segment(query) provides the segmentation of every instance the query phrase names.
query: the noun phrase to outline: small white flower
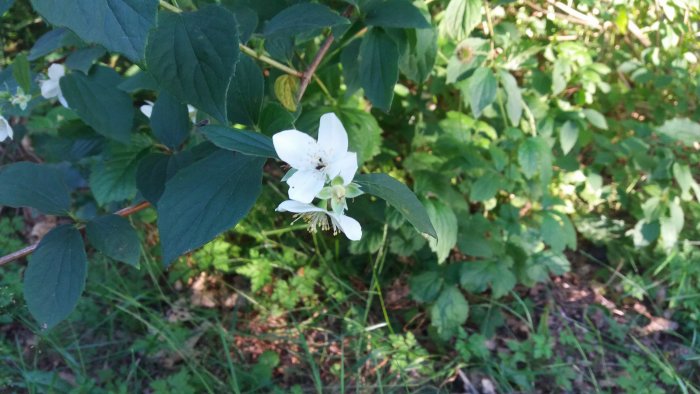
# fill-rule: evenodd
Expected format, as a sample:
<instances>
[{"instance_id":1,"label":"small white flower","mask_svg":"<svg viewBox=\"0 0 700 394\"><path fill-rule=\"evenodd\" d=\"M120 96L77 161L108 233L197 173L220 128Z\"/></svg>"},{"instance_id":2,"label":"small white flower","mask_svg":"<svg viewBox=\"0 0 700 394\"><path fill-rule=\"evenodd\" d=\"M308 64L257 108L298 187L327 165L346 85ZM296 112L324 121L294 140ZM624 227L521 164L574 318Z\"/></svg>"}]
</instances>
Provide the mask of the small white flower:
<instances>
[{"instance_id":1,"label":"small white flower","mask_svg":"<svg viewBox=\"0 0 700 394\"><path fill-rule=\"evenodd\" d=\"M360 240L362 236L361 225L354 219L341 213L334 212L312 205L293 200L288 200L281 203L275 210L279 212L291 212L296 213L295 218L302 219L307 223L309 232L315 233L318 226L324 231L332 229L335 236L339 231L344 233L348 239L355 241ZM328 220L330 217L330 224Z\"/></svg>"},{"instance_id":2,"label":"small white flower","mask_svg":"<svg viewBox=\"0 0 700 394\"><path fill-rule=\"evenodd\" d=\"M42 96L47 99L58 98L59 102L66 108L70 108L62 93L60 85L60 80L65 74L65 66L54 63L48 68L48 75L49 79L39 81Z\"/></svg>"},{"instance_id":3,"label":"small white flower","mask_svg":"<svg viewBox=\"0 0 700 394\"><path fill-rule=\"evenodd\" d=\"M144 101L148 104L141 105L140 110L146 117L150 119L153 110L154 102L147 100ZM192 123L196 125L197 112L196 108L188 104L187 106L188 112L188 116Z\"/></svg>"},{"instance_id":4,"label":"small white flower","mask_svg":"<svg viewBox=\"0 0 700 394\"><path fill-rule=\"evenodd\" d=\"M22 111L26 110L27 107L30 100L31 100L32 96L28 94L25 94L22 88L18 86L16 95L12 96L10 102L11 100L11 104L19 106Z\"/></svg>"},{"instance_id":5,"label":"small white flower","mask_svg":"<svg viewBox=\"0 0 700 394\"><path fill-rule=\"evenodd\" d=\"M356 152L348 152L348 136L342 124L335 114L328 113L321 116L318 137L318 141L298 130L286 130L273 135L273 143L278 156L296 171L286 180L290 187L289 192L289 198L304 203L310 203L323 188L325 183L338 177L342 178L342 184L347 185L352 181L358 168Z\"/></svg>"},{"instance_id":6,"label":"small white flower","mask_svg":"<svg viewBox=\"0 0 700 394\"><path fill-rule=\"evenodd\" d=\"M2 116L0 116L0 142L4 141L8 138L12 139L13 137L13 130L8 121Z\"/></svg>"}]
</instances>

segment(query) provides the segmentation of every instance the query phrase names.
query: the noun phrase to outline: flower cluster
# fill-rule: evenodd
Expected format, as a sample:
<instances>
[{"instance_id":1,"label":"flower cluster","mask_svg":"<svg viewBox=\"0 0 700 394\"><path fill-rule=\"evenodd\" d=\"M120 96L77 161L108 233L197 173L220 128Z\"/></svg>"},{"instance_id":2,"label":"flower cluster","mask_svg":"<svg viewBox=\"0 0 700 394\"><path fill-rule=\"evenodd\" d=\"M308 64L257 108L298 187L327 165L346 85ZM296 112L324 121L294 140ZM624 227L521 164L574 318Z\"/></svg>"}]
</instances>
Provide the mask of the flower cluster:
<instances>
[{"instance_id":1,"label":"flower cluster","mask_svg":"<svg viewBox=\"0 0 700 394\"><path fill-rule=\"evenodd\" d=\"M317 141L299 130L286 130L273 135L273 143L278 156L292 167L283 180L289 184L289 200L282 202L276 210L282 212L294 212L297 219L303 219L308 225L309 231L315 232L319 226L323 231L332 229L335 235L341 230L350 240L358 240L362 237L361 225L354 219L344 214L347 209L346 199L358 196L363 193L352 181L358 168L356 152L348 152L348 136L341 122L335 114L327 113L321 117ZM315 198L321 200L317 205L311 204Z\"/></svg>"}]
</instances>

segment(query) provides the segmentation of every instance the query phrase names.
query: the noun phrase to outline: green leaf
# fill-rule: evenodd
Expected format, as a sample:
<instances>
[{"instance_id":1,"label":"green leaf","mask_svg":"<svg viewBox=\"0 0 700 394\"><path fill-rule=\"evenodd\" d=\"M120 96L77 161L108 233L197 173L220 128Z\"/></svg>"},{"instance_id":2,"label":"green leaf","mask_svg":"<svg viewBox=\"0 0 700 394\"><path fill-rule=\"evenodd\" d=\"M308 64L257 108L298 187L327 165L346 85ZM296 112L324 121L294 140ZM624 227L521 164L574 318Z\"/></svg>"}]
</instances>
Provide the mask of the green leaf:
<instances>
[{"instance_id":1,"label":"green leaf","mask_svg":"<svg viewBox=\"0 0 700 394\"><path fill-rule=\"evenodd\" d=\"M346 96L351 95L361 87L360 76L360 66L359 59L360 55L361 40L353 40L346 46L342 50L340 58L342 66L343 78L347 88Z\"/></svg>"},{"instance_id":2,"label":"green leaf","mask_svg":"<svg viewBox=\"0 0 700 394\"><path fill-rule=\"evenodd\" d=\"M496 97L497 81L491 69L484 67L479 67L474 73L463 85L466 87L466 91L463 91L465 98L468 97L472 112L475 118L479 117L484 109L493 103Z\"/></svg>"},{"instance_id":3,"label":"green leaf","mask_svg":"<svg viewBox=\"0 0 700 394\"><path fill-rule=\"evenodd\" d=\"M50 53L64 45L67 36L73 35L65 28L57 28L52 30L51 30L39 37L29 51L28 60L33 61L38 59Z\"/></svg>"},{"instance_id":4,"label":"green leaf","mask_svg":"<svg viewBox=\"0 0 700 394\"><path fill-rule=\"evenodd\" d=\"M367 96L374 106L388 112L391 106L394 92L394 88L398 80L398 61L399 55L398 48L394 41L384 32L375 28L371 28L362 40L359 55L359 72L360 84Z\"/></svg>"},{"instance_id":5,"label":"green leaf","mask_svg":"<svg viewBox=\"0 0 700 394\"><path fill-rule=\"evenodd\" d=\"M438 333L443 339L447 339L456 333L459 327L466 322L469 312L469 306L467 301L456 286L451 286L442 290L436 302L431 308L431 322L433 326L437 328Z\"/></svg>"},{"instance_id":6,"label":"green leaf","mask_svg":"<svg viewBox=\"0 0 700 394\"><path fill-rule=\"evenodd\" d=\"M510 266L513 263L506 259L506 262L484 261L471 262L463 264L460 274L460 283L463 288L470 292L484 292L489 285L492 290L492 294L494 298L499 298L507 293L514 288L517 280Z\"/></svg>"},{"instance_id":7,"label":"green leaf","mask_svg":"<svg viewBox=\"0 0 700 394\"><path fill-rule=\"evenodd\" d=\"M350 24L349 20L341 16L337 13L326 6L321 4L311 3L300 3L287 8L276 15L265 25L264 33L266 37L287 35L290 36L327 27Z\"/></svg>"},{"instance_id":8,"label":"green leaf","mask_svg":"<svg viewBox=\"0 0 700 394\"><path fill-rule=\"evenodd\" d=\"M678 245L679 236L684 226L684 213L681 207L679 199L675 198L669 205L669 215L660 218L660 232L663 249L669 250Z\"/></svg>"},{"instance_id":9,"label":"green leaf","mask_svg":"<svg viewBox=\"0 0 700 394\"><path fill-rule=\"evenodd\" d=\"M122 53L135 62L139 62L143 57L146 38L150 30L155 25L158 0L31 0L33 7L40 14L51 24L66 27L75 32L84 42L97 43L112 51Z\"/></svg>"},{"instance_id":10,"label":"green leaf","mask_svg":"<svg viewBox=\"0 0 700 394\"><path fill-rule=\"evenodd\" d=\"M430 28L431 26L419 9L407 0L389 0L385 1L375 1L368 6L365 19L365 23L370 26L379 26L387 28L412 28L421 29Z\"/></svg>"},{"instance_id":11,"label":"green leaf","mask_svg":"<svg viewBox=\"0 0 700 394\"><path fill-rule=\"evenodd\" d=\"M577 123L573 121L566 121L562 126L560 130L560 142L561 148L564 154L568 154L575 145L578 139L579 133L579 128Z\"/></svg>"},{"instance_id":12,"label":"green leaf","mask_svg":"<svg viewBox=\"0 0 700 394\"><path fill-rule=\"evenodd\" d=\"M101 66L96 68L87 76L81 73L71 73L60 79L61 89L71 109L75 110L82 120L90 126L97 132L107 137L123 143L129 143L134 116L134 110L131 98L127 93L119 89L118 85L122 82L120 75L110 68Z\"/></svg>"},{"instance_id":13,"label":"green leaf","mask_svg":"<svg viewBox=\"0 0 700 394\"><path fill-rule=\"evenodd\" d=\"M64 181L62 174L57 170L46 165L27 162L20 162L0 167L0 206L19 207L32 207L45 214L56 215L65 215L70 209L71 203L70 192Z\"/></svg>"},{"instance_id":14,"label":"green leaf","mask_svg":"<svg viewBox=\"0 0 700 394\"><path fill-rule=\"evenodd\" d=\"M443 263L449 256L452 249L457 244L457 232L458 228L456 215L450 207L437 200L428 200L425 204L428 215L436 231L437 237L429 239L429 247L437 254L437 263Z\"/></svg>"},{"instance_id":15,"label":"green leaf","mask_svg":"<svg viewBox=\"0 0 700 394\"><path fill-rule=\"evenodd\" d=\"M450 0L446 10L445 10L443 19L440 24L440 33L457 41L461 41L468 37L471 32L481 20L481 12L482 0Z\"/></svg>"},{"instance_id":16,"label":"green leaf","mask_svg":"<svg viewBox=\"0 0 700 394\"><path fill-rule=\"evenodd\" d=\"M297 110L296 94L299 87L299 79L296 77L291 75L283 74L276 78L274 85L274 90L275 96L278 100L288 111L293 112Z\"/></svg>"},{"instance_id":17,"label":"green leaf","mask_svg":"<svg viewBox=\"0 0 700 394\"><path fill-rule=\"evenodd\" d=\"M523 141L518 150L518 161L522 169L524 175L529 179L533 177L538 171L545 174L551 170L551 152L545 141L538 137L530 137Z\"/></svg>"},{"instance_id":18,"label":"green leaf","mask_svg":"<svg viewBox=\"0 0 700 394\"><path fill-rule=\"evenodd\" d=\"M70 54L66 59L65 66L73 70L78 70L86 74L88 74L95 60L104 55L106 51L102 46L95 46L93 47L88 47L79 49Z\"/></svg>"},{"instance_id":19,"label":"green leaf","mask_svg":"<svg viewBox=\"0 0 700 394\"><path fill-rule=\"evenodd\" d=\"M432 27L424 29L405 31L409 38L409 44L402 52L399 61L399 67L402 73L415 82L421 83L425 81L432 71L437 55L437 31Z\"/></svg>"},{"instance_id":20,"label":"green leaf","mask_svg":"<svg viewBox=\"0 0 700 394\"><path fill-rule=\"evenodd\" d=\"M340 108L336 113L344 127L346 128L348 135L350 149L358 154L358 163L361 165L379 154L382 141L381 135L382 131L377 121L371 114L360 109L352 108Z\"/></svg>"},{"instance_id":21,"label":"green leaf","mask_svg":"<svg viewBox=\"0 0 700 394\"><path fill-rule=\"evenodd\" d=\"M517 126L519 124L523 110L523 101L521 91L515 78L507 71L500 71L500 77L501 83L506 93L507 100L506 105L506 111L512 125Z\"/></svg>"},{"instance_id":22,"label":"green leaf","mask_svg":"<svg viewBox=\"0 0 700 394\"><path fill-rule=\"evenodd\" d=\"M24 296L29 310L32 315L39 323L42 329L50 329L69 315L75 307L84 289L87 273L87 259L81 234L76 228L70 225L62 225L51 230L41 241L29 260L28 266L25 272L23 286Z\"/></svg>"},{"instance_id":23,"label":"green leaf","mask_svg":"<svg viewBox=\"0 0 700 394\"><path fill-rule=\"evenodd\" d=\"M556 252L561 252L568 246L571 250L576 250L576 233L572 223L567 216L557 212L544 212L540 229L543 240Z\"/></svg>"},{"instance_id":24,"label":"green leaf","mask_svg":"<svg viewBox=\"0 0 700 394\"><path fill-rule=\"evenodd\" d=\"M213 125L203 127L199 129L207 138L210 141L220 148L228 150L242 153L246 155L257 156L265 158L278 158L271 139L263 134L256 132L243 130L239 130L221 126Z\"/></svg>"},{"instance_id":25,"label":"green leaf","mask_svg":"<svg viewBox=\"0 0 700 394\"><path fill-rule=\"evenodd\" d=\"M491 245L492 241L487 236L487 234L492 234L495 232L492 228L489 221L480 215L471 215L466 219L460 215L458 239L458 247L461 253L476 257L489 258L493 256L494 252Z\"/></svg>"},{"instance_id":26,"label":"green leaf","mask_svg":"<svg viewBox=\"0 0 700 394\"><path fill-rule=\"evenodd\" d=\"M237 23L235 17L225 8L215 5L208 5L195 12L186 12L175 14L168 12L160 12L158 27L150 33L146 53L146 61L148 70L162 88L168 91L182 102L191 104L206 112L220 122L227 123L227 96L239 56Z\"/></svg>"},{"instance_id":27,"label":"green leaf","mask_svg":"<svg viewBox=\"0 0 700 394\"><path fill-rule=\"evenodd\" d=\"M261 115L259 125L260 130L267 135L271 135L277 132L288 129L294 128L294 123L296 119L295 115L284 109L281 104L274 102L268 102L265 106Z\"/></svg>"},{"instance_id":28,"label":"green leaf","mask_svg":"<svg viewBox=\"0 0 700 394\"><path fill-rule=\"evenodd\" d=\"M696 198L700 203L700 186L695 180L691 171L690 166L676 162L673 166L673 173L676 180L682 191L681 197L683 201L688 201L692 199L691 190L695 193Z\"/></svg>"},{"instance_id":29,"label":"green leaf","mask_svg":"<svg viewBox=\"0 0 700 394\"><path fill-rule=\"evenodd\" d=\"M131 225L128 220L120 216L109 214L111 215L102 216L92 220L86 225L86 231L89 242L98 250L107 256L115 260L134 266L138 265L140 254L140 241L138 235Z\"/></svg>"},{"instance_id":30,"label":"green leaf","mask_svg":"<svg viewBox=\"0 0 700 394\"><path fill-rule=\"evenodd\" d=\"M599 112L595 110L591 109L584 109L582 112L588 121L594 126L600 129L604 130L608 130L608 125L606 120L604 116Z\"/></svg>"},{"instance_id":31,"label":"green leaf","mask_svg":"<svg viewBox=\"0 0 700 394\"><path fill-rule=\"evenodd\" d=\"M355 177L354 182L358 184L364 192L379 197L398 210L419 232L428 234L436 239L438 235L425 208L414 194L407 186L386 174L363 174Z\"/></svg>"},{"instance_id":32,"label":"green leaf","mask_svg":"<svg viewBox=\"0 0 700 394\"><path fill-rule=\"evenodd\" d=\"M18 85L22 88L25 93L30 92L31 88L31 73L30 66L26 53L22 53L17 55L14 59L12 63L12 70L13 76Z\"/></svg>"},{"instance_id":33,"label":"green leaf","mask_svg":"<svg viewBox=\"0 0 700 394\"><path fill-rule=\"evenodd\" d=\"M163 251L163 262L166 267L182 254L205 244L222 232L233 227L246 215L257 199L261 191L262 171L264 159L221 150L179 171L166 184L165 190L158 203L158 223Z\"/></svg>"},{"instance_id":34,"label":"green leaf","mask_svg":"<svg viewBox=\"0 0 700 394\"><path fill-rule=\"evenodd\" d=\"M90 176L90 186L94 196L99 205L103 206L107 203L133 199L135 197L137 189L136 184L136 172L141 158L148 153L148 147L147 142L135 137L130 145L113 144L108 147L104 159L96 162L93 167Z\"/></svg>"},{"instance_id":35,"label":"green leaf","mask_svg":"<svg viewBox=\"0 0 700 394\"><path fill-rule=\"evenodd\" d=\"M264 78L262 72L254 60L247 56L242 56L238 64L234 76L231 82L228 98L228 119L232 122L246 125L251 127L258 124L262 108L264 93Z\"/></svg>"},{"instance_id":36,"label":"green leaf","mask_svg":"<svg viewBox=\"0 0 700 394\"><path fill-rule=\"evenodd\" d=\"M0 16L1 16L11 8L15 1L16 0L3 0L1 1L0 2Z\"/></svg>"},{"instance_id":37,"label":"green leaf","mask_svg":"<svg viewBox=\"0 0 700 394\"><path fill-rule=\"evenodd\" d=\"M493 198L501 187L501 182L500 175L496 173L487 172L476 180L472 187L470 194L470 200L482 202Z\"/></svg>"},{"instance_id":38,"label":"green leaf","mask_svg":"<svg viewBox=\"0 0 700 394\"><path fill-rule=\"evenodd\" d=\"M700 124L687 118L673 118L675 119L666 120L662 126L657 127L657 131L663 135L673 140L681 142L688 146L693 146L696 142L700 141Z\"/></svg>"},{"instance_id":39,"label":"green leaf","mask_svg":"<svg viewBox=\"0 0 700 394\"><path fill-rule=\"evenodd\" d=\"M428 271L412 277L409 280L410 291L415 301L427 303L435 301L444 285L444 282L438 271Z\"/></svg>"},{"instance_id":40,"label":"green leaf","mask_svg":"<svg viewBox=\"0 0 700 394\"><path fill-rule=\"evenodd\" d=\"M166 91L161 91L154 105L150 119L151 128L156 138L171 149L175 149L183 143L189 135L192 126L187 106Z\"/></svg>"},{"instance_id":41,"label":"green leaf","mask_svg":"<svg viewBox=\"0 0 700 394\"><path fill-rule=\"evenodd\" d=\"M142 158L137 167L136 182L138 191L142 194L145 199L155 206L162 195L165 188L165 184L168 178L168 167L171 156L160 153L150 153Z\"/></svg>"}]
</instances>

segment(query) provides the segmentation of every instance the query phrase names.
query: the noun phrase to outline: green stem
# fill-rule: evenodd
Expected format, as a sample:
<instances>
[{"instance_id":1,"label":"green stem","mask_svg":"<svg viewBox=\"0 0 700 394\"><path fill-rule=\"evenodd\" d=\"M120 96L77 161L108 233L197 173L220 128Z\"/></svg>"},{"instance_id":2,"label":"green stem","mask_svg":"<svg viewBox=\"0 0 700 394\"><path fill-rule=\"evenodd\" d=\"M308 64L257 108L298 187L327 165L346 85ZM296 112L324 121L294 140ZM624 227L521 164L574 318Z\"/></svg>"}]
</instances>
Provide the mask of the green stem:
<instances>
[{"instance_id":1,"label":"green stem","mask_svg":"<svg viewBox=\"0 0 700 394\"><path fill-rule=\"evenodd\" d=\"M246 46L242 44L239 44L239 48L242 52L251 57L258 60L263 62L288 74L301 78L303 77L303 73L285 65L275 60L264 55L258 53L253 49Z\"/></svg>"},{"instance_id":2,"label":"green stem","mask_svg":"<svg viewBox=\"0 0 700 394\"><path fill-rule=\"evenodd\" d=\"M160 0L159 2L161 7L162 7L176 13L181 13L182 11L181 9L171 4L164 0Z\"/></svg>"}]
</instances>

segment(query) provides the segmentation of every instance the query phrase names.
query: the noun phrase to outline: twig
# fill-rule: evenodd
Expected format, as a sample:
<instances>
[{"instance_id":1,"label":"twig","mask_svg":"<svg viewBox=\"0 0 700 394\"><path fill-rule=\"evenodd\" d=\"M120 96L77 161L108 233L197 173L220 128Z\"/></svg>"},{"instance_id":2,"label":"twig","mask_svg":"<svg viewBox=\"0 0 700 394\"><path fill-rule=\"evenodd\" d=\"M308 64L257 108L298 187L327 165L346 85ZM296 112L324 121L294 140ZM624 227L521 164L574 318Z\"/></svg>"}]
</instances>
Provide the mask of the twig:
<instances>
[{"instance_id":1,"label":"twig","mask_svg":"<svg viewBox=\"0 0 700 394\"><path fill-rule=\"evenodd\" d=\"M24 248L4 256L0 257L0 266L4 265L11 262L19 259L33 253L40 243L38 242ZM150 203L146 202L142 202L142 203L132 206L127 207L115 212L115 214L123 217L131 215L144 209L150 206Z\"/></svg>"},{"instance_id":2,"label":"twig","mask_svg":"<svg viewBox=\"0 0 700 394\"><path fill-rule=\"evenodd\" d=\"M258 53L253 49L246 46L242 44L239 44L240 51L253 58L261 61L288 74L301 78L303 77L304 73L287 66L275 60L264 55Z\"/></svg>"}]
</instances>

